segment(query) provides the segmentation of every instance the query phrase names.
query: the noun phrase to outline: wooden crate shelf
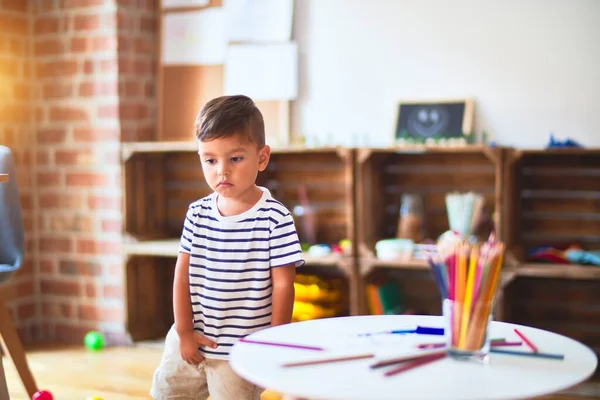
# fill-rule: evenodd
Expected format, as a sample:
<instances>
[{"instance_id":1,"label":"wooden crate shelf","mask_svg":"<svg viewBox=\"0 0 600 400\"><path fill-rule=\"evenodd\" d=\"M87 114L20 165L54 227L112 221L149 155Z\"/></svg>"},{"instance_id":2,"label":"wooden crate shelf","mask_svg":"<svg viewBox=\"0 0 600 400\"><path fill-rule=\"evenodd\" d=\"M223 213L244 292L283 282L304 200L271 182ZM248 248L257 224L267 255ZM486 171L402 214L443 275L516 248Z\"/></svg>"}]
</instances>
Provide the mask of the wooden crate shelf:
<instances>
[{"instance_id":1,"label":"wooden crate shelf","mask_svg":"<svg viewBox=\"0 0 600 400\"><path fill-rule=\"evenodd\" d=\"M600 354L600 309L599 305L600 281L596 280L584 280L547 277L541 279L540 275L527 276L519 276L505 291L505 312L508 321L548 330L561 334L582 342L594 350L596 354ZM600 378L600 371L597 370L595 378Z\"/></svg>"},{"instance_id":2,"label":"wooden crate shelf","mask_svg":"<svg viewBox=\"0 0 600 400\"><path fill-rule=\"evenodd\" d=\"M126 326L133 341L150 340L164 337L173 323L173 316L172 289L175 265L172 258L149 256L136 256L128 258L125 266L126 308Z\"/></svg>"},{"instance_id":3,"label":"wooden crate shelf","mask_svg":"<svg viewBox=\"0 0 600 400\"><path fill-rule=\"evenodd\" d=\"M402 193L419 194L423 200L425 217L424 222L427 237L436 240L438 236L449 229L444 196L449 192L457 191L462 192L475 191L485 196L485 213L497 213L496 232L502 239L503 186L503 165L504 149L484 146L457 147L385 148L358 148L356 173L357 179L357 231L359 266L359 290L361 312L366 312L365 288L370 276L398 270L410 271L424 278L414 283L422 286L426 280L428 286L420 289L437 291L429 274L427 263L421 259L399 260L378 260L375 254L375 242L396 236ZM439 305L430 299L425 302L430 305L429 311L438 311ZM407 279L408 275L392 272L402 279Z\"/></svg>"},{"instance_id":4,"label":"wooden crate shelf","mask_svg":"<svg viewBox=\"0 0 600 400\"><path fill-rule=\"evenodd\" d=\"M124 144L121 151L124 169L125 203L125 233L124 254L128 261L128 280L142 273L154 275L146 278L154 285L158 281L157 276L172 284L172 279L165 278L165 272L159 269L172 270L178 251L179 241L187 208L190 203L212 192L205 182L198 157L196 142L183 142L149 142ZM339 243L343 239L348 239L354 243L355 231L355 153L354 149L336 148L308 149L294 147L273 149L270 162L266 170L258 175L257 184L268 188L276 199L284 203L290 211L301 202L298 188L304 186L311 206L315 209L316 235L317 242L331 245ZM350 313L356 314L358 309L356 290L356 263L352 254L333 254L323 257L314 257L305 252L306 267L321 269L325 273L344 276L348 283ZM160 337L168 321L149 322L147 316L152 312L146 310L158 305L151 302L140 309L129 307L129 329L134 339L145 340ZM127 295L130 303L139 305L144 294L140 288L133 286ZM171 288L163 287L157 293L158 297L171 296ZM150 326L143 328L142 323Z\"/></svg>"},{"instance_id":5,"label":"wooden crate shelf","mask_svg":"<svg viewBox=\"0 0 600 400\"><path fill-rule=\"evenodd\" d=\"M512 201L508 202L504 216L507 229L506 239L509 249L521 267L518 275L562 278L567 279L600 279L599 267L568 264L544 264L537 261L528 261L526 254L530 249L540 246L555 246L561 248L577 243L588 249L600 249L600 149L553 149L549 150L507 150L506 161L506 183L507 191Z\"/></svg>"},{"instance_id":6,"label":"wooden crate shelf","mask_svg":"<svg viewBox=\"0 0 600 400\"><path fill-rule=\"evenodd\" d=\"M357 216L359 248L361 256L374 256L374 245L378 240L395 237L396 233L402 194L418 194L423 199L425 216L424 220L426 236L434 240L441 234L449 229L445 203L445 194L455 191L463 192L476 191L485 196L485 212L489 214L495 212L498 217L496 229L499 236L503 236L502 216L503 198L502 184L503 174L503 149L480 146L467 146L454 148L432 147L419 149L387 148L371 148L359 149L357 153Z\"/></svg>"},{"instance_id":7,"label":"wooden crate shelf","mask_svg":"<svg viewBox=\"0 0 600 400\"><path fill-rule=\"evenodd\" d=\"M180 243L179 239L168 239L164 240L151 240L127 242L123 244L123 251L127 257L140 256L155 256L171 258L176 258L178 254L179 244ZM343 257L338 254L332 254L322 257L314 257L307 253L304 253L304 257L306 264L323 266L340 267L340 263ZM346 268L342 268L346 272Z\"/></svg>"}]
</instances>

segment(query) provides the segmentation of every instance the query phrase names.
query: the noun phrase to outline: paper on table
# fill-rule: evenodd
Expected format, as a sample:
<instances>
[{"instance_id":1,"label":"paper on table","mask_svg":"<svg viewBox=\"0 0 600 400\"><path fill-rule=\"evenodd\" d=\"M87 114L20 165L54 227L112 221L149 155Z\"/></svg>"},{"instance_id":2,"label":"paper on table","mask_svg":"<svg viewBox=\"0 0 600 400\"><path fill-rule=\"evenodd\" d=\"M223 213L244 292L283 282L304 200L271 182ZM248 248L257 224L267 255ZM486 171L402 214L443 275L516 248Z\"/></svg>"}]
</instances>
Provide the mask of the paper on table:
<instances>
[{"instance_id":1,"label":"paper on table","mask_svg":"<svg viewBox=\"0 0 600 400\"><path fill-rule=\"evenodd\" d=\"M162 65L206 65L223 64L227 46L225 31L224 12L222 8L213 7L197 11L164 14L163 19Z\"/></svg>"},{"instance_id":2,"label":"paper on table","mask_svg":"<svg viewBox=\"0 0 600 400\"><path fill-rule=\"evenodd\" d=\"M188 7L195 7L208 6L211 0L162 0L162 8Z\"/></svg>"},{"instance_id":3,"label":"paper on table","mask_svg":"<svg viewBox=\"0 0 600 400\"><path fill-rule=\"evenodd\" d=\"M229 41L234 42L279 42L291 40L293 13L294 4L293 0L224 0L223 5L226 11L227 28Z\"/></svg>"},{"instance_id":4,"label":"paper on table","mask_svg":"<svg viewBox=\"0 0 600 400\"><path fill-rule=\"evenodd\" d=\"M296 42L291 43L252 45L241 44L228 46L224 72L224 91L226 95L243 94L252 98L256 101L287 100L293 100L297 97L298 83L298 51Z\"/></svg>"}]
</instances>

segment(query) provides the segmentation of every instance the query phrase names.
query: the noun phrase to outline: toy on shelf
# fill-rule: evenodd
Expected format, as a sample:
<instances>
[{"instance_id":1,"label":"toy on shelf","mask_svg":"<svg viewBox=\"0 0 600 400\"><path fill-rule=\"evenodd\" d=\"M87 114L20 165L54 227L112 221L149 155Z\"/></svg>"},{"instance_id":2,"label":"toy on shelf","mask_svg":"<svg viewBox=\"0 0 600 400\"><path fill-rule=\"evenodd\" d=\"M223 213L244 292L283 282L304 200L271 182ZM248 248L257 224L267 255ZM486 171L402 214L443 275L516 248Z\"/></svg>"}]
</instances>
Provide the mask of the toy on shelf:
<instances>
[{"instance_id":1,"label":"toy on shelf","mask_svg":"<svg viewBox=\"0 0 600 400\"><path fill-rule=\"evenodd\" d=\"M528 261L533 262L540 262L558 264L575 264L600 266L600 250L589 251L581 249L578 245L573 245L563 250L549 246L543 246L532 249L528 252L527 257Z\"/></svg>"},{"instance_id":2,"label":"toy on shelf","mask_svg":"<svg viewBox=\"0 0 600 400\"><path fill-rule=\"evenodd\" d=\"M402 293L400 288L393 280L381 283L371 283L366 285L367 299L370 313L374 315L401 314L404 310L404 303Z\"/></svg>"},{"instance_id":3,"label":"toy on shelf","mask_svg":"<svg viewBox=\"0 0 600 400\"><path fill-rule=\"evenodd\" d=\"M383 239L377 242L375 246L377 258L381 260L409 260L412 256L414 248L414 241L409 239L389 238L391 239Z\"/></svg>"},{"instance_id":4,"label":"toy on shelf","mask_svg":"<svg viewBox=\"0 0 600 400\"><path fill-rule=\"evenodd\" d=\"M422 241L425 237L424 220L424 210L422 196L415 194L402 194L397 233L397 238L402 239L409 239L417 243Z\"/></svg>"},{"instance_id":5,"label":"toy on shelf","mask_svg":"<svg viewBox=\"0 0 600 400\"><path fill-rule=\"evenodd\" d=\"M294 307L292 317L292 321L301 321L319 318L338 316L346 307L347 300L344 289L344 281L340 278L332 278L325 280L316 275L306 274L297 274L294 282L295 294Z\"/></svg>"},{"instance_id":6,"label":"toy on shelf","mask_svg":"<svg viewBox=\"0 0 600 400\"><path fill-rule=\"evenodd\" d=\"M298 233L301 241L308 243L310 245L315 245L317 240L316 235L316 212L314 208L310 203L308 197L306 185L299 185L297 189L300 204L293 206L292 213L298 227Z\"/></svg>"},{"instance_id":7,"label":"toy on shelf","mask_svg":"<svg viewBox=\"0 0 600 400\"><path fill-rule=\"evenodd\" d=\"M311 245L308 250L308 254L313 257L324 257L332 253L332 251L331 247L325 244L314 244L316 245Z\"/></svg>"},{"instance_id":8,"label":"toy on shelf","mask_svg":"<svg viewBox=\"0 0 600 400\"><path fill-rule=\"evenodd\" d=\"M582 148L583 146L574 140L569 138L567 138L563 141L562 142L559 140L555 139L554 135L555 134L551 133L547 147L548 149L553 148Z\"/></svg>"}]
</instances>

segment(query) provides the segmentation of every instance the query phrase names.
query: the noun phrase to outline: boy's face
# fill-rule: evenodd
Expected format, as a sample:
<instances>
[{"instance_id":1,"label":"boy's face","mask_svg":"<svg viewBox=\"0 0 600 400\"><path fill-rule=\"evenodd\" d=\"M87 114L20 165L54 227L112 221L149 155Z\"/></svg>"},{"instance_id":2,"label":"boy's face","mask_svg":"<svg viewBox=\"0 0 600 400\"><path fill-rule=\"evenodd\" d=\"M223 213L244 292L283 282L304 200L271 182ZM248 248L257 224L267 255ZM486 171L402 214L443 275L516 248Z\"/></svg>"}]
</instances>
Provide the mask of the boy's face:
<instances>
[{"instance_id":1,"label":"boy's face","mask_svg":"<svg viewBox=\"0 0 600 400\"><path fill-rule=\"evenodd\" d=\"M233 135L235 136L214 139L210 141L197 141L200 160L206 181L213 190L223 197L243 200L245 195L249 194L254 187L258 172L264 170L268 163L270 155L270 147L265 145L260 149L242 135Z\"/></svg>"}]
</instances>

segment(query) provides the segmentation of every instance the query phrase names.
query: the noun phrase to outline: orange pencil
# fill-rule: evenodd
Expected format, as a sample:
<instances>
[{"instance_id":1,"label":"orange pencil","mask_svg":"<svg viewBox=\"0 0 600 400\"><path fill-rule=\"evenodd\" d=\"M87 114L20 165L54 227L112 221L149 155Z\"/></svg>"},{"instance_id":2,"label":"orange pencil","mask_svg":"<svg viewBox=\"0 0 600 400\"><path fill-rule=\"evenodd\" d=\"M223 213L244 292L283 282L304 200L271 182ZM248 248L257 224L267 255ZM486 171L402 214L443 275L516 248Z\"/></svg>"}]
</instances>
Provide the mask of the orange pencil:
<instances>
[{"instance_id":1,"label":"orange pencil","mask_svg":"<svg viewBox=\"0 0 600 400\"><path fill-rule=\"evenodd\" d=\"M465 347L472 350L480 349L485 334L490 311L499 276L502 265L502 256L504 249L504 245L500 242L492 252L490 270L486 276L481 288L481 293L476 302L471 323L469 327L467 339Z\"/></svg>"},{"instance_id":2,"label":"orange pencil","mask_svg":"<svg viewBox=\"0 0 600 400\"><path fill-rule=\"evenodd\" d=\"M460 348L464 347L466 340L466 335L469 322L473 296L475 273L477 266L477 261L479 252L477 247L475 245L471 250L469 267L467 276L467 280L464 299L461 321L459 341L458 346Z\"/></svg>"}]
</instances>

